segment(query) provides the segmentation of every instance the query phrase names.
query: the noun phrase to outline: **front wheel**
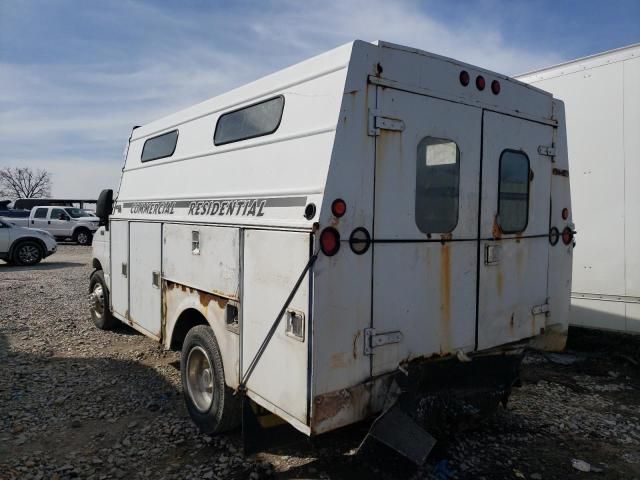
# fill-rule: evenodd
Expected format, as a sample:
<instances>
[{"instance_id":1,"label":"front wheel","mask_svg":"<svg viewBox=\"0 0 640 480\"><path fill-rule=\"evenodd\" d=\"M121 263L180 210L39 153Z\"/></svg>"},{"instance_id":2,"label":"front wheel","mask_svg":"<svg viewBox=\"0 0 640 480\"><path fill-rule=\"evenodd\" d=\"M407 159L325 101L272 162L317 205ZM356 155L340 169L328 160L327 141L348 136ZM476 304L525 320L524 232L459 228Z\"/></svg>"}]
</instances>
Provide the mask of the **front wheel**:
<instances>
[{"instance_id":1,"label":"front wheel","mask_svg":"<svg viewBox=\"0 0 640 480\"><path fill-rule=\"evenodd\" d=\"M73 240L80 245L88 245L91 243L91 239L92 237L91 233L88 229L84 228L80 228L74 233Z\"/></svg>"},{"instance_id":2,"label":"front wheel","mask_svg":"<svg viewBox=\"0 0 640 480\"><path fill-rule=\"evenodd\" d=\"M30 266L39 263L43 257L43 253L41 247L36 242L30 241L23 241L15 247L12 260L15 264L23 266Z\"/></svg>"},{"instance_id":3,"label":"front wheel","mask_svg":"<svg viewBox=\"0 0 640 480\"><path fill-rule=\"evenodd\" d=\"M106 330L113 328L117 321L112 315L109 306L109 293L105 281L103 272L99 270L93 273L90 278L90 307L92 319L94 323L99 329Z\"/></svg>"},{"instance_id":4,"label":"front wheel","mask_svg":"<svg viewBox=\"0 0 640 480\"><path fill-rule=\"evenodd\" d=\"M230 430L239 425L241 404L239 397L234 396L232 390L226 386L222 358L214 333L209 326L199 325L192 328L188 333L184 341L181 356L181 373L183 390L187 408L191 417L202 432L209 433L218 433Z\"/></svg>"}]
</instances>

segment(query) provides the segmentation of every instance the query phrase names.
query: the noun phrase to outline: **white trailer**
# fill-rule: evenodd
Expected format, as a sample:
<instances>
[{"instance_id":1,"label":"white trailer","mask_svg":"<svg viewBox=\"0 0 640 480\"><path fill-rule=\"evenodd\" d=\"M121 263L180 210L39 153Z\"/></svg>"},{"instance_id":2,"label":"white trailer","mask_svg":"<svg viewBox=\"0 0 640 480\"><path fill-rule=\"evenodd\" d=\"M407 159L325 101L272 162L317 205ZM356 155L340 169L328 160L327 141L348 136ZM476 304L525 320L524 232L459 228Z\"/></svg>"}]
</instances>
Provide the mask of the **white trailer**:
<instances>
[{"instance_id":1,"label":"white trailer","mask_svg":"<svg viewBox=\"0 0 640 480\"><path fill-rule=\"evenodd\" d=\"M415 372L418 365L454 365L462 369L462 381L497 380L508 395L523 348L533 343L548 349L562 349L567 332L572 253L572 229L569 190L563 104L545 92L502 75L426 52L389 43L356 41L132 131L120 188L111 213L109 191L102 193L97 212L105 224L94 237L93 314L97 326L107 329L116 318L171 348L182 349L182 373L186 402L192 418L204 430L217 432L238 424L238 392L310 436L329 431L380 412L397 372Z\"/></svg>"},{"instance_id":2,"label":"white trailer","mask_svg":"<svg viewBox=\"0 0 640 480\"><path fill-rule=\"evenodd\" d=\"M566 105L567 131L572 176L571 185L576 223L579 231L573 270L573 281L570 323L579 326L635 333L640 333L640 190L638 186L640 173L640 43L522 75L518 79L546 90L562 98Z\"/></svg>"}]
</instances>

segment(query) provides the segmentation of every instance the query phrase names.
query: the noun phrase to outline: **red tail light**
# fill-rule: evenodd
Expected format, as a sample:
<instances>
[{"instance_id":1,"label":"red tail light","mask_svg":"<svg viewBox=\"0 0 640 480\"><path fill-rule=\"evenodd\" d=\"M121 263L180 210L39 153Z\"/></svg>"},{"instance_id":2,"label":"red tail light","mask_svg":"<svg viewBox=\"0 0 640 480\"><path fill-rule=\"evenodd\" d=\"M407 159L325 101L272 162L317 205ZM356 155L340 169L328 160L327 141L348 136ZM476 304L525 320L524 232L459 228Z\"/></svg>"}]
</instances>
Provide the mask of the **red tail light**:
<instances>
[{"instance_id":1,"label":"red tail light","mask_svg":"<svg viewBox=\"0 0 640 480\"><path fill-rule=\"evenodd\" d=\"M476 85L477 89L481 91L484 90L486 83L485 85L485 81L484 77L479 75L479 76L476 77Z\"/></svg>"},{"instance_id":2,"label":"red tail light","mask_svg":"<svg viewBox=\"0 0 640 480\"><path fill-rule=\"evenodd\" d=\"M493 80L491 84L491 89L493 94L498 95L500 92L501 86L498 80Z\"/></svg>"},{"instance_id":3,"label":"red tail light","mask_svg":"<svg viewBox=\"0 0 640 480\"><path fill-rule=\"evenodd\" d=\"M569 245L573 240L574 234L572 230L568 227L567 227L563 230L562 235L562 240L565 245Z\"/></svg>"},{"instance_id":4,"label":"red tail light","mask_svg":"<svg viewBox=\"0 0 640 480\"><path fill-rule=\"evenodd\" d=\"M332 256L336 254L339 250L340 246L340 237L339 233L335 228L331 227L327 227L321 232L320 237L320 246L323 253L328 256Z\"/></svg>"},{"instance_id":5,"label":"red tail light","mask_svg":"<svg viewBox=\"0 0 640 480\"><path fill-rule=\"evenodd\" d=\"M567 220L569 216L569 212L568 208L563 208L562 213L562 218L563 220Z\"/></svg>"},{"instance_id":6,"label":"red tail light","mask_svg":"<svg viewBox=\"0 0 640 480\"><path fill-rule=\"evenodd\" d=\"M345 201L341 199L337 199L332 202L331 210L334 216L338 218L342 217L346 212L347 207Z\"/></svg>"}]
</instances>

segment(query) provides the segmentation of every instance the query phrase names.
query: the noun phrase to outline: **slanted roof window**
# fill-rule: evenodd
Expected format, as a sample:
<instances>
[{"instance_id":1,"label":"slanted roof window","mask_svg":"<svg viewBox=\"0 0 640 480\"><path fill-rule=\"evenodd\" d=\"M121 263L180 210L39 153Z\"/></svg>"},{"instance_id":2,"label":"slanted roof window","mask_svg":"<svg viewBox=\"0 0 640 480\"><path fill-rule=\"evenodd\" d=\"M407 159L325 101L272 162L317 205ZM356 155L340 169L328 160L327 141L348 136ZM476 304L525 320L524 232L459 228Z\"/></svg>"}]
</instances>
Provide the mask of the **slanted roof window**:
<instances>
[{"instance_id":1,"label":"slanted roof window","mask_svg":"<svg viewBox=\"0 0 640 480\"><path fill-rule=\"evenodd\" d=\"M271 134L277 130L280 124L283 112L284 104L284 96L279 96L274 98L267 100L221 115L217 122L214 135L214 144L217 146Z\"/></svg>"},{"instance_id":2,"label":"slanted roof window","mask_svg":"<svg viewBox=\"0 0 640 480\"><path fill-rule=\"evenodd\" d=\"M141 161L144 162L155 160L172 156L176 148L178 136L178 130L174 130L146 140L144 144L141 157Z\"/></svg>"}]
</instances>

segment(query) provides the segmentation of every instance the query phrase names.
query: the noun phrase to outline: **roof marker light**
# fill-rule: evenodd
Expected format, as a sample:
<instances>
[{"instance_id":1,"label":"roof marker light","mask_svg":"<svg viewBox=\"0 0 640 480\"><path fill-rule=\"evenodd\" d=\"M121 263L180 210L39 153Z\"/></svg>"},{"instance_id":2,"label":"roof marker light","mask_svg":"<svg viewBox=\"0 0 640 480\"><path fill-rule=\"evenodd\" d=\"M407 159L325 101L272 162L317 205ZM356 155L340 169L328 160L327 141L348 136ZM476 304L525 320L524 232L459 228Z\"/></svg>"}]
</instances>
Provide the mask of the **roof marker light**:
<instances>
[{"instance_id":1,"label":"roof marker light","mask_svg":"<svg viewBox=\"0 0 640 480\"><path fill-rule=\"evenodd\" d=\"M493 80L491 84L491 90L494 95L498 95L500 92L501 86L498 80Z\"/></svg>"},{"instance_id":2,"label":"roof marker light","mask_svg":"<svg viewBox=\"0 0 640 480\"><path fill-rule=\"evenodd\" d=\"M484 90L486 84L485 81L484 77L480 75L479 74L476 78L476 85L477 89L481 91Z\"/></svg>"},{"instance_id":3,"label":"roof marker light","mask_svg":"<svg viewBox=\"0 0 640 480\"><path fill-rule=\"evenodd\" d=\"M466 71L464 70L460 72L459 79L460 83L465 87L469 85L470 79L469 73Z\"/></svg>"}]
</instances>

